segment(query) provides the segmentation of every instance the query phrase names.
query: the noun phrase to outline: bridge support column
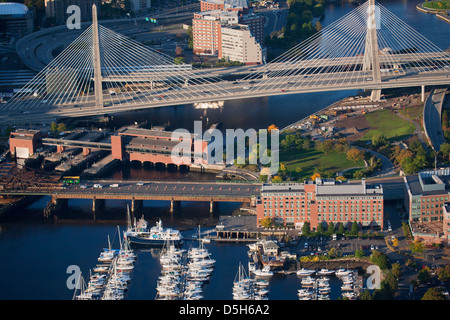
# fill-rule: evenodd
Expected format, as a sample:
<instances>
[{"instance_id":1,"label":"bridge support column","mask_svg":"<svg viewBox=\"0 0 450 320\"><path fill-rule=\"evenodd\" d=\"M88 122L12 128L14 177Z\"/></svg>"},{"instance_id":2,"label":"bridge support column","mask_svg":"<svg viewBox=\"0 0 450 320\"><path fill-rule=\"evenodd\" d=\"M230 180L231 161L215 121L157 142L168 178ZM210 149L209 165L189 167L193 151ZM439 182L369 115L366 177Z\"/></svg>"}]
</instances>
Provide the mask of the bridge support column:
<instances>
[{"instance_id":1,"label":"bridge support column","mask_svg":"<svg viewBox=\"0 0 450 320\"><path fill-rule=\"evenodd\" d=\"M52 197L50 201L47 204L43 211L44 218L50 218L55 212L61 208L66 208L68 205L68 200L66 199L60 199Z\"/></svg>"},{"instance_id":2,"label":"bridge support column","mask_svg":"<svg viewBox=\"0 0 450 320\"><path fill-rule=\"evenodd\" d=\"M215 210L216 204L212 199L210 202L210 213L213 213Z\"/></svg>"},{"instance_id":3,"label":"bridge support column","mask_svg":"<svg viewBox=\"0 0 450 320\"><path fill-rule=\"evenodd\" d=\"M372 90L371 94L371 98L370 98L372 102L377 102L381 100L381 89L375 89L373 90Z\"/></svg>"},{"instance_id":4,"label":"bridge support column","mask_svg":"<svg viewBox=\"0 0 450 320\"><path fill-rule=\"evenodd\" d=\"M425 85L422 85L421 88L421 102L425 102Z\"/></svg>"},{"instance_id":5,"label":"bridge support column","mask_svg":"<svg viewBox=\"0 0 450 320\"><path fill-rule=\"evenodd\" d=\"M95 218L95 213L99 210L103 208L104 208L105 202L105 200L103 199L95 199L94 197L92 205L92 211L94 215L94 220Z\"/></svg>"},{"instance_id":6,"label":"bridge support column","mask_svg":"<svg viewBox=\"0 0 450 320\"><path fill-rule=\"evenodd\" d=\"M170 213L174 213L175 210L179 208L180 204L180 201L171 200L170 207Z\"/></svg>"},{"instance_id":7,"label":"bridge support column","mask_svg":"<svg viewBox=\"0 0 450 320\"><path fill-rule=\"evenodd\" d=\"M131 204L131 211L134 215L134 213L138 208L142 207L143 203L143 200L138 200L132 199Z\"/></svg>"}]
</instances>

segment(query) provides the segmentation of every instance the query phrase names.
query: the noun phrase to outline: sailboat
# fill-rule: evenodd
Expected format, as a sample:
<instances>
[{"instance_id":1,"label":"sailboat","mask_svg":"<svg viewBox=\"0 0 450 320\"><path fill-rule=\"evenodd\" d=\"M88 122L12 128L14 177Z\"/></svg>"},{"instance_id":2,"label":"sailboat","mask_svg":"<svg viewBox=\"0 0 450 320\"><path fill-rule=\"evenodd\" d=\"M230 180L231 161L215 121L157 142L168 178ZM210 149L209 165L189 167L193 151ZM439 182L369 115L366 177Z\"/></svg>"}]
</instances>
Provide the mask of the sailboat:
<instances>
[{"instance_id":1,"label":"sailboat","mask_svg":"<svg viewBox=\"0 0 450 320\"><path fill-rule=\"evenodd\" d=\"M115 256L116 256L117 252L111 248L111 244L110 239L108 234L108 249L104 249L104 251L100 253L100 255L98 259L99 262L106 263L111 263Z\"/></svg>"}]
</instances>

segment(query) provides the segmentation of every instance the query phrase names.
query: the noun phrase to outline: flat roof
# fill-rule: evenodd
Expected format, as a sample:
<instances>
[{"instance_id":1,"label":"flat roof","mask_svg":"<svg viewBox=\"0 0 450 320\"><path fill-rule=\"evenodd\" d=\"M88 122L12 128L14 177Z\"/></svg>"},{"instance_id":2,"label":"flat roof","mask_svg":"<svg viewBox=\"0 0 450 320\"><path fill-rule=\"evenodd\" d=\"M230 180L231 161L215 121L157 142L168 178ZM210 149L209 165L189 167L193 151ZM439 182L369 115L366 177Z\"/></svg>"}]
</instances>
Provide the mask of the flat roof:
<instances>
[{"instance_id":1,"label":"flat roof","mask_svg":"<svg viewBox=\"0 0 450 320\"><path fill-rule=\"evenodd\" d=\"M173 132L171 131L167 131L155 130L139 128L125 128L119 132L119 135L138 136L158 137L165 138L171 138ZM195 134L190 133L191 138L193 138Z\"/></svg>"},{"instance_id":2,"label":"flat roof","mask_svg":"<svg viewBox=\"0 0 450 320\"><path fill-rule=\"evenodd\" d=\"M447 193L449 192L449 184L450 176L439 176L439 177L445 185L443 189L439 190L424 190L420 181L418 173L414 175L410 175L405 177L411 193L413 195L437 195ZM429 176L422 176L422 181L427 185L436 185L436 182Z\"/></svg>"}]
</instances>

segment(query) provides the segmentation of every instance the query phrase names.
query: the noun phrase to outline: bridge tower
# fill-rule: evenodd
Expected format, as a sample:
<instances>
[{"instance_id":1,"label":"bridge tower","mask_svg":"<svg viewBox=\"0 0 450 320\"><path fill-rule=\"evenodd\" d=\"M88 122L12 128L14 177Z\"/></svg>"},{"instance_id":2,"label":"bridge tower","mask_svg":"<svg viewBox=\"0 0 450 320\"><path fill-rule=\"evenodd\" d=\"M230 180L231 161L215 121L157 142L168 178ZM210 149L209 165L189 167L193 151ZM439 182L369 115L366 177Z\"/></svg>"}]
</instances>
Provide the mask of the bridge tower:
<instances>
[{"instance_id":1,"label":"bridge tower","mask_svg":"<svg viewBox=\"0 0 450 320\"><path fill-rule=\"evenodd\" d=\"M97 13L97 9L95 3L92 6L92 11L93 23L92 22L93 30L93 57L94 79L94 87L95 99L96 107L104 107L103 100L102 80L101 69L100 51L99 42L98 28Z\"/></svg>"},{"instance_id":2,"label":"bridge tower","mask_svg":"<svg viewBox=\"0 0 450 320\"><path fill-rule=\"evenodd\" d=\"M365 51L364 53L362 71L372 71L372 81L375 83L381 83L381 75L379 59L379 52L377 35L377 31L380 27L379 23L380 19L380 13L379 8L377 8L375 4L375 0L369 0L369 5L367 9L368 20L367 21L367 30L365 42ZM381 97L381 89L372 89L371 100L374 101L379 101Z\"/></svg>"}]
</instances>

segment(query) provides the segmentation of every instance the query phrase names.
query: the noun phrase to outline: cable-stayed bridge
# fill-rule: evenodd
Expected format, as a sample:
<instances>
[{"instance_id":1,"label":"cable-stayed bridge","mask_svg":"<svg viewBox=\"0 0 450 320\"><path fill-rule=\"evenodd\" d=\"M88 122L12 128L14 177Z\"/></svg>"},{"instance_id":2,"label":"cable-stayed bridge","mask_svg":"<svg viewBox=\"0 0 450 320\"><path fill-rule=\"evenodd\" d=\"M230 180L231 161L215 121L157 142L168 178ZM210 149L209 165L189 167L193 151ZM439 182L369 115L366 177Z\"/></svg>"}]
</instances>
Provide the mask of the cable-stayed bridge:
<instances>
[{"instance_id":1,"label":"cable-stayed bridge","mask_svg":"<svg viewBox=\"0 0 450 320\"><path fill-rule=\"evenodd\" d=\"M338 90L372 89L372 101L380 100L381 89L421 86L423 91L425 85L450 85L450 54L442 50L374 0L369 0L336 21L267 64L253 67L237 81L226 81L222 78L230 70L193 70L191 65L174 63L173 58L153 50L135 41L117 33L97 23L95 5L92 25L86 30L14 96L8 103L1 106L1 120L10 123L29 123L63 117L75 117L110 114L140 109L187 104L198 102L220 101L277 95Z\"/></svg>"}]
</instances>

